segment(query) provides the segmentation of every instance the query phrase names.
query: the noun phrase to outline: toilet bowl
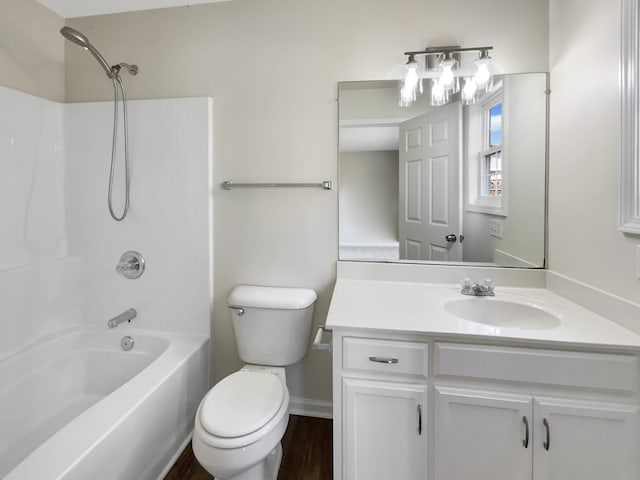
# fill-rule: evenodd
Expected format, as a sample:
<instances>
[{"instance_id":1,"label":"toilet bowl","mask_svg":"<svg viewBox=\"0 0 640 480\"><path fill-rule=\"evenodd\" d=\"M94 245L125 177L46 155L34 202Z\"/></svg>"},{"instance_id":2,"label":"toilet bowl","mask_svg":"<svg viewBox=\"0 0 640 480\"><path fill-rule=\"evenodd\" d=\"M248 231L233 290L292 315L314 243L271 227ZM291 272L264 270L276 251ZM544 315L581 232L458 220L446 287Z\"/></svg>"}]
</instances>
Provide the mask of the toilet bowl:
<instances>
[{"instance_id":1,"label":"toilet bowl","mask_svg":"<svg viewBox=\"0 0 640 480\"><path fill-rule=\"evenodd\" d=\"M252 480L276 479L283 453L280 444L288 423L289 394L286 384L284 368L264 367L248 365L239 371L225 378L204 397L197 411L193 439L194 454L202 466L217 479Z\"/></svg>"},{"instance_id":2,"label":"toilet bowl","mask_svg":"<svg viewBox=\"0 0 640 480\"><path fill-rule=\"evenodd\" d=\"M205 395L196 412L192 444L194 453L200 464L218 480L276 480L282 457L281 441L288 423L289 394L284 366L297 362L304 356L307 347L314 303L317 297L313 290L296 288L238 286L230 293L229 304L240 358L249 363L238 371L224 378Z\"/></svg>"}]
</instances>

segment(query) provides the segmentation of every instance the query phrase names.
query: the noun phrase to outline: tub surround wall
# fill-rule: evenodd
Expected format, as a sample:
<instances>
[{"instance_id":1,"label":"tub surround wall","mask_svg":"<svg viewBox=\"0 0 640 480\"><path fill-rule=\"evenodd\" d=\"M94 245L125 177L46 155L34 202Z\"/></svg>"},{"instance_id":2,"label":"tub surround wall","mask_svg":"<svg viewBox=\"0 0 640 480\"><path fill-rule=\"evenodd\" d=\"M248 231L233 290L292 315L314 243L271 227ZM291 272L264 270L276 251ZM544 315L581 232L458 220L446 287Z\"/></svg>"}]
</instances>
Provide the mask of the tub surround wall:
<instances>
[{"instance_id":1,"label":"tub surround wall","mask_svg":"<svg viewBox=\"0 0 640 480\"><path fill-rule=\"evenodd\" d=\"M84 310L88 322L105 327L107 319L133 307L139 314L132 324L136 327L196 333L210 336L210 252L210 169L212 100L204 98L133 101L129 102L129 127L131 171L130 210L124 221L116 222L110 217L107 207L107 189L111 156L112 102L72 104L66 106L66 182L65 197L70 254L83 258ZM129 250L139 251L145 259L147 269L139 279L131 280L117 273L115 268L122 253ZM115 212L120 215L124 196L122 181L116 183L113 195ZM116 170L116 178L122 178L122 170Z\"/></svg>"},{"instance_id":2,"label":"tub surround wall","mask_svg":"<svg viewBox=\"0 0 640 480\"><path fill-rule=\"evenodd\" d=\"M211 287L210 176L212 101L207 98L135 101L130 104L131 161L132 165L131 207L129 215L123 222L114 222L108 214L106 200L111 147L112 103L63 105L0 86L0 215L0 316L4 333L0 338L0 358L51 332L80 324L89 324L104 328L108 319L131 307L136 308L138 315L133 324L139 327L192 333L210 336ZM139 250L147 259L147 270L139 280L129 280L114 271L120 255L130 249ZM121 190L115 189L114 200L121 199Z\"/></svg>"},{"instance_id":3,"label":"tub surround wall","mask_svg":"<svg viewBox=\"0 0 640 480\"><path fill-rule=\"evenodd\" d=\"M80 285L81 259L67 256L63 187L64 183L64 152L63 105L0 86L0 203L0 316L3 320L0 338L0 358L38 337L52 331L82 322Z\"/></svg>"}]
</instances>

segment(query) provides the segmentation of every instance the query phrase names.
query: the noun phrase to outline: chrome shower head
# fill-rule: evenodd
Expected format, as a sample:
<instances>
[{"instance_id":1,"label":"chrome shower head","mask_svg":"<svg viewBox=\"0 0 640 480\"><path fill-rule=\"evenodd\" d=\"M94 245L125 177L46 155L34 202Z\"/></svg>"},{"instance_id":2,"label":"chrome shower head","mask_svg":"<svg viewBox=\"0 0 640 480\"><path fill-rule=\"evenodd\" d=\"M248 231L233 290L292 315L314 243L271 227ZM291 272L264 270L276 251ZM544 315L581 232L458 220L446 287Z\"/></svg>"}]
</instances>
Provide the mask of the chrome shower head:
<instances>
[{"instance_id":1,"label":"chrome shower head","mask_svg":"<svg viewBox=\"0 0 640 480\"><path fill-rule=\"evenodd\" d=\"M65 26L59 31L66 39L90 52L102 67L109 78L114 78L115 75L108 63L95 47L93 47L86 36L80 32L72 28Z\"/></svg>"}]
</instances>

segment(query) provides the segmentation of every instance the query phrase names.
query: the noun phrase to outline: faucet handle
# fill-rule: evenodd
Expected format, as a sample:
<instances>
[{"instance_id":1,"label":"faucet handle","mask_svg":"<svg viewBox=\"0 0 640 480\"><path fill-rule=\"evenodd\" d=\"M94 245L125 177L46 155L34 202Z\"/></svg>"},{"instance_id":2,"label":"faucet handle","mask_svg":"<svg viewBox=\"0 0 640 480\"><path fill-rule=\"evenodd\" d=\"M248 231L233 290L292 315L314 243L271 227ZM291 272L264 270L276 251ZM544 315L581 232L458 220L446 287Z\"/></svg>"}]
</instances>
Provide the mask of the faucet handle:
<instances>
[{"instance_id":1,"label":"faucet handle","mask_svg":"<svg viewBox=\"0 0 640 480\"><path fill-rule=\"evenodd\" d=\"M461 286L463 290L468 290L472 288L473 283L470 278L466 277L462 280Z\"/></svg>"},{"instance_id":2,"label":"faucet handle","mask_svg":"<svg viewBox=\"0 0 640 480\"><path fill-rule=\"evenodd\" d=\"M494 288L495 283L492 279L488 278L486 278L484 282L484 285L489 288L492 289Z\"/></svg>"}]
</instances>

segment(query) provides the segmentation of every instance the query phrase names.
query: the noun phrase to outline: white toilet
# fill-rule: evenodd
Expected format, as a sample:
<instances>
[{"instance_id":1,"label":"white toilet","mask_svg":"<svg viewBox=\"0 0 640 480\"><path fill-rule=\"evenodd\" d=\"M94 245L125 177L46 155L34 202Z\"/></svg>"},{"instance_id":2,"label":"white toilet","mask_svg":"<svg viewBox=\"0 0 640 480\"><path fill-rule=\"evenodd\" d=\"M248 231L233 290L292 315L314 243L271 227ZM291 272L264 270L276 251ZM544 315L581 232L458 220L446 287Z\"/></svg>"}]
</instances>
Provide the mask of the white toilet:
<instances>
[{"instance_id":1,"label":"white toilet","mask_svg":"<svg viewBox=\"0 0 640 480\"><path fill-rule=\"evenodd\" d=\"M194 453L200 464L218 480L276 480L282 457L281 441L288 423L289 392L286 385L285 366L299 361L306 353L316 293L311 289L270 287L241 285L233 289L228 301L240 358L247 363L243 368L220 381L203 398L196 413L192 444Z\"/></svg>"}]
</instances>

